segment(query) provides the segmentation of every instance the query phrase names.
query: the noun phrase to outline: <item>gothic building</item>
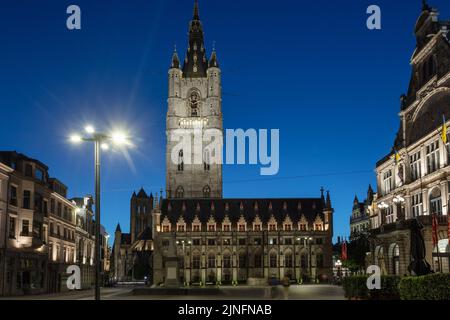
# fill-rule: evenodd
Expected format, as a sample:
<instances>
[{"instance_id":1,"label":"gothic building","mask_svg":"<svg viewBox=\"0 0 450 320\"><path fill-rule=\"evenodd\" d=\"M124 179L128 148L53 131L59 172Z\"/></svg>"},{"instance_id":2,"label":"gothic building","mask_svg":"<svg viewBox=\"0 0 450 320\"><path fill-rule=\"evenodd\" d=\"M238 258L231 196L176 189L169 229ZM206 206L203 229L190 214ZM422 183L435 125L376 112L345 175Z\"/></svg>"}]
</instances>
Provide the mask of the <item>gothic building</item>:
<instances>
[{"instance_id":1,"label":"gothic building","mask_svg":"<svg viewBox=\"0 0 450 320\"><path fill-rule=\"evenodd\" d=\"M350 220L350 239L354 239L358 237L363 234L368 234L370 227L370 209L374 199L375 195L373 190L370 184L367 193L367 198L361 203L356 195L353 202L352 213Z\"/></svg>"},{"instance_id":2,"label":"gothic building","mask_svg":"<svg viewBox=\"0 0 450 320\"><path fill-rule=\"evenodd\" d=\"M198 4L196 0L192 19L189 25L189 41L185 57L181 62L177 53L173 54L168 74L169 82L166 130L167 139L166 158L166 199L149 199L143 190L132 197L131 214L131 235L123 233L118 225L113 251L115 277L117 281L132 280L143 280L136 275L136 269L146 270L151 269L151 281L155 284L192 285L246 283L256 283L267 284L270 279L277 280L287 279L293 282L310 281L326 281L332 274L332 256L333 210L329 193L325 194L323 189L317 198L277 199L223 199L222 194L222 165L209 160L217 155L207 146L201 150L201 162L191 161L189 150L177 147L177 142L171 138L181 130L194 130L202 136L207 136L211 131L223 133L221 87L221 75L216 50L207 58L202 24L200 20ZM223 142L220 134L215 144L222 148ZM186 149L196 148L192 140Z\"/></svg>"},{"instance_id":3,"label":"gothic building","mask_svg":"<svg viewBox=\"0 0 450 320\"><path fill-rule=\"evenodd\" d=\"M413 220L417 220L425 227L422 231L425 241L427 261L435 271L449 271L449 262L450 254L447 231L450 184L450 159L448 139L443 133L450 117L450 21L440 21L438 11L424 2L422 11L415 25L416 47L410 61L412 73L407 94L401 96L401 104L399 113L400 124L392 152L379 161L376 166L378 193L371 216L372 248L373 262L379 265L384 273L404 275L410 273L411 253L411 229ZM432 214L437 214L438 239L432 240Z\"/></svg>"},{"instance_id":4,"label":"gothic building","mask_svg":"<svg viewBox=\"0 0 450 320\"><path fill-rule=\"evenodd\" d=\"M215 49L208 60L204 43L203 27L199 16L198 3L195 2L193 17L189 26L189 42L183 65L181 66L177 53L173 53L172 62L168 74L169 79L168 106L166 121L166 134L167 138L166 151L166 193L168 198L222 198L222 167L220 163L214 163L212 159L214 150L210 150L207 146L202 148L200 156L202 161L197 161L191 156L200 143L194 137L189 144L191 152L182 148L176 148L177 142L171 140L171 136L184 129L193 131L197 129L196 135L201 139L215 131L222 133L223 129L222 119L221 74ZM220 150L223 143L222 138L217 143ZM173 161L172 153L176 153L177 161Z\"/></svg>"}]
</instances>

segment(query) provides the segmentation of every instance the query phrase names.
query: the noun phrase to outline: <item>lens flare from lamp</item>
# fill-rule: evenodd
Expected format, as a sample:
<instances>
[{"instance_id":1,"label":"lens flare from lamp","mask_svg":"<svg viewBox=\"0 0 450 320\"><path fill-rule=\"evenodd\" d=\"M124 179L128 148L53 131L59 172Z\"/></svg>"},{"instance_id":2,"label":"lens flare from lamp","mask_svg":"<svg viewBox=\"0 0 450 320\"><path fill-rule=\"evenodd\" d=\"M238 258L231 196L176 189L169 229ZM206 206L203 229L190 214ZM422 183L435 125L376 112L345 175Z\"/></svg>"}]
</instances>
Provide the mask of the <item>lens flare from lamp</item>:
<instances>
[{"instance_id":1,"label":"lens flare from lamp","mask_svg":"<svg viewBox=\"0 0 450 320\"><path fill-rule=\"evenodd\" d=\"M71 136L70 137L70 141L73 143L80 143L82 140L81 136L75 134Z\"/></svg>"},{"instance_id":2,"label":"lens flare from lamp","mask_svg":"<svg viewBox=\"0 0 450 320\"><path fill-rule=\"evenodd\" d=\"M95 128L91 125L89 125L85 127L85 131L90 134L96 133L95 132Z\"/></svg>"},{"instance_id":3,"label":"lens flare from lamp","mask_svg":"<svg viewBox=\"0 0 450 320\"><path fill-rule=\"evenodd\" d=\"M106 150L105 151L109 149L109 145L105 143L102 143L101 146L102 150Z\"/></svg>"},{"instance_id":4,"label":"lens flare from lamp","mask_svg":"<svg viewBox=\"0 0 450 320\"><path fill-rule=\"evenodd\" d=\"M117 145L124 145L128 143L126 135L122 132L114 132L111 137L114 144L115 143Z\"/></svg>"}]
</instances>

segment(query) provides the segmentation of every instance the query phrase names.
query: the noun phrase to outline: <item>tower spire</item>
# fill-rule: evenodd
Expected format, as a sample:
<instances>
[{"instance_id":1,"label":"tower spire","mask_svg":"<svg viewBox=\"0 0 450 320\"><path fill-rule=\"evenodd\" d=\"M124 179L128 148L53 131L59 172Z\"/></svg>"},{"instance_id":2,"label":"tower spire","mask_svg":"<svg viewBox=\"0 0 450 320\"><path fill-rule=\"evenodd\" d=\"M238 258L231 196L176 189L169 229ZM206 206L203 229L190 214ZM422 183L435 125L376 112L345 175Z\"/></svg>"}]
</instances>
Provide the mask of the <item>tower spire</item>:
<instances>
[{"instance_id":1,"label":"tower spire","mask_svg":"<svg viewBox=\"0 0 450 320\"><path fill-rule=\"evenodd\" d=\"M199 15L198 2L199 1L195 0L194 5L194 12L193 17L190 23L189 30L189 44L185 59L184 58L183 73L183 77L188 78L195 78L206 77L206 73L208 66L208 62L206 56L206 52L204 44L204 36L202 24Z\"/></svg>"},{"instance_id":2,"label":"tower spire","mask_svg":"<svg viewBox=\"0 0 450 320\"><path fill-rule=\"evenodd\" d=\"M430 11L431 9L431 8L428 4L426 0L422 0L422 10L425 11Z\"/></svg>"},{"instance_id":3,"label":"tower spire","mask_svg":"<svg viewBox=\"0 0 450 320\"><path fill-rule=\"evenodd\" d=\"M194 20L200 20L199 13L199 11L198 0L195 0L194 2L193 19Z\"/></svg>"}]
</instances>

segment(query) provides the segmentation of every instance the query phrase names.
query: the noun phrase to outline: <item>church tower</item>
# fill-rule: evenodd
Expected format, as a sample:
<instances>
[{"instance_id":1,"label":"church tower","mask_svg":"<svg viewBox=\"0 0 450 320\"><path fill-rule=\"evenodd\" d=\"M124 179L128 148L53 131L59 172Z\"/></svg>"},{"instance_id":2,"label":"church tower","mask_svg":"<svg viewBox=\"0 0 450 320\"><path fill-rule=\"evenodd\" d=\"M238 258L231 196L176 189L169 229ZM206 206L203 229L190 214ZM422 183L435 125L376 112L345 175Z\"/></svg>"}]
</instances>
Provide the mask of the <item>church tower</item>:
<instances>
[{"instance_id":1,"label":"church tower","mask_svg":"<svg viewBox=\"0 0 450 320\"><path fill-rule=\"evenodd\" d=\"M216 145L220 145L220 156L222 152L223 140L223 130L221 104L221 74L215 49L208 60L204 43L204 36L202 24L200 20L198 2L195 0L193 16L189 26L189 41L187 50L182 67L176 49L173 54L171 64L168 74L169 81L168 100L168 108L166 122L166 194L168 198L222 198L222 165L211 160L218 156L209 148L210 142L204 142L200 151L202 161L195 161L192 152L194 148L194 138L191 142L191 155L185 150L176 147L180 142L172 141L170 137L180 129L196 130L201 133L201 137L211 129L221 133L219 141L215 141ZM177 161L173 161L174 157L171 152L176 152ZM191 160L187 161L188 156Z\"/></svg>"},{"instance_id":2,"label":"church tower","mask_svg":"<svg viewBox=\"0 0 450 320\"><path fill-rule=\"evenodd\" d=\"M152 214L154 198L151 193L149 197L146 193L142 187L138 194L134 192L131 199L130 204L130 223L131 243L133 243L142 232L148 227L152 228Z\"/></svg>"}]
</instances>

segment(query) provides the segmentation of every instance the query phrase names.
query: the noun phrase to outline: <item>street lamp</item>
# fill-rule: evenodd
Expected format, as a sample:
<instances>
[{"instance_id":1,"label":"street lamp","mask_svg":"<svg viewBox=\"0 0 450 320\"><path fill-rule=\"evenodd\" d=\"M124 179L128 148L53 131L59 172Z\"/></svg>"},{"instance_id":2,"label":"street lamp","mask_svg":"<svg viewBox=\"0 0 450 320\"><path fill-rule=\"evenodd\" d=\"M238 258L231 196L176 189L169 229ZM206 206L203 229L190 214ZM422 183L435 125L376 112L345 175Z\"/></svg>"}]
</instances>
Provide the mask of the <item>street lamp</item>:
<instances>
[{"instance_id":1,"label":"street lamp","mask_svg":"<svg viewBox=\"0 0 450 320\"><path fill-rule=\"evenodd\" d=\"M342 264L341 260L337 260L335 263L335 266L337 270L336 269L337 278L340 278L341 274L341 270Z\"/></svg>"},{"instance_id":2,"label":"street lamp","mask_svg":"<svg viewBox=\"0 0 450 320\"><path fill-rule=\"evenodd\" d=\"M101 270L100 235L101 215L100 214L100 160L101 150L108 150L109 148L108 141L118 146L125 146L130 144L126 136L123 132L114 132L109 135L97 132L92 125L85 126L85 132L89 135L86 137L76 134L70 136L70 141L75 144L78 144L82 142L94 142L94 155L95 177L95 218L96 222L95 227L95 300L100 300L100 278Z\"/></svg>"},{"instance_id":3,"label":"street lamp","mask_svg":"<svg viewBox=\"0 0 450 320\"><path fill-rule=\"evenodd\" d=\"M311 237L304 237L305 241L309 246L309 275L311 281L312 275L312 242L313 238Z\"/></svg>"}]
</instances>

